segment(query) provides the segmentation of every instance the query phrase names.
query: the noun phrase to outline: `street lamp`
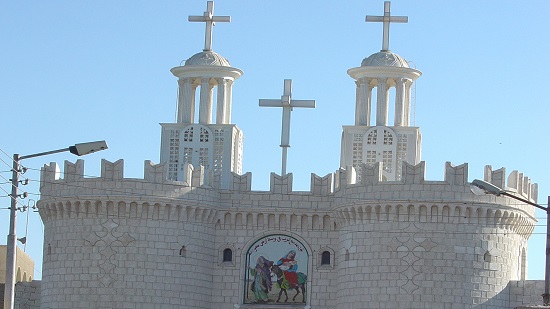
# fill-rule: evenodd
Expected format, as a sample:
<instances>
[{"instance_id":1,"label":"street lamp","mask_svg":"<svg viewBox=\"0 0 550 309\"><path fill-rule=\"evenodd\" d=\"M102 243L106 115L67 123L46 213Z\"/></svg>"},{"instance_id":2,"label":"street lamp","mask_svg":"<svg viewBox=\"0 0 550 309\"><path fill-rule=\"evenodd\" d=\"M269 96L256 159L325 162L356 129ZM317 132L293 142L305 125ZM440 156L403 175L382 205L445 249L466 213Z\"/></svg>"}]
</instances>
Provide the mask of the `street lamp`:
<instances>
[{"instance_id":1,"label":"street lamp","mask_svg":"<svg viewBox=\"0 0 550 309\"><path fill-rule=\"evenodd\" d=\"M14 309L14 298L16 258L16 225L17 203L18 197L23 196L23 194L19 195L18 191L19 179L19 174L21 173L20 160L68 151L78 156L80 156L107 149L108 147L105 141L97 141L95 142L91 142L76 144L67 148L33 154L29 155L21 156L18 154L13 154L13 160L12 177L11 182L12 186L10 214L10 221L9 232L7 237L6 262L6 277L5 282L4 305L4 309Z\"/></svg>"},{"instance_id":2,"label":"street lamp","mask_svg":"<svg viewBox=\"0 0 550 309\"><path fill-rule=\"evenodd\" d=\"M472 187L472 191L476 194L481 193L487 194L491 194L497 196L503 195L517 200L533 206L537 208L541 209L545 211L547 216L547 224L546 243L545 276L545 283L544 294L542 294L543 300L543 305L550 305L550 206L550 195L548 198L548 203L547 207L542 206L525 199L509 193L506 191L490 183L480 180L476 179L471 183Z\"/></svg>"}]
</instances>

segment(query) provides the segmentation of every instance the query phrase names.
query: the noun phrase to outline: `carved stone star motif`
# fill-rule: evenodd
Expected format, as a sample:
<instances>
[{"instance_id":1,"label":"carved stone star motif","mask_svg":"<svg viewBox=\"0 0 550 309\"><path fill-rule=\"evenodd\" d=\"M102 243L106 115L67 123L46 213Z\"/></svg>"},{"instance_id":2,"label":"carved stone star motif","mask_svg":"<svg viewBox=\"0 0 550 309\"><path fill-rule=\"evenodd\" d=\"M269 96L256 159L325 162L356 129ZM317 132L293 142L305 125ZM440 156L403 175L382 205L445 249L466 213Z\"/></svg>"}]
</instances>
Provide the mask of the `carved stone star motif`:
<instances>
[{"instance_id":1,"label":"carved stone star motif","mask_svg":"<svg viewBox=\"0 0 550 309\"><path fill-rule=\"evenodd\" d=\"M117 252L110 247L106 247L106 248L100 251L100 253L104 258L105 259L111 259L113 255L117 253Z\"/></svg>"},{"instance_id":2,"label":"carved stone star motif","mask_svg":"<svg viewBox=\"0 0 550 309\"><path fill-rule=\"evenodd\" d=\"M437 244L430 239L429 238L425 240L420 244L426 251L432 251L430 250L437 246Z\"/></svg>"},{"instance_id":3,"label":"carved stone star motif","mask_svg":"<svg viewBox=\"0 0 550 309\"><path fill-rule=\"evenodd\" d=\"M126 247L136 239L127 232L118 232L115 230L119 227L119 223L112 219L107 219L101 223L102 231L91 232L88 236L85 237L85 243L96 248L91 250L98 250L102 258L99 265L100 273L100 277L98 281L104 286L107 287L111 286L117 280L117 276L113 273L116 268L118 266L111 261L114 255L118 253L117 248Z\"/></svg>"},{"instance_id":4,"label":"carved stone star motif","mask_svg":"<svg viewBox=\"0 0 550 309\"><path fill-rule=\"evenodd\" d=\"M117 267L110 261L106 261L98 266L107 274L109 274L113 272L113 270Z\"/></svg>"},{"instance_id":5,"label":"carved stone star motif","mask_svg":"<svg viewBox=\"0 0 550 309\"><path fill-rule=\"evenodd\" d=\"M401 288L407 292L409 294L410 294L419 288L419 286L415 284L414 284L412 280L408 280L406 284L402 285Z\"/></svg>"},{"instance_id":6,"label":"carved stone star motif","mask_svg":"<svg viewBox=\"0 0 550 309\"><path fill-rule=\"evenodd\" d=\"M398 248L402 246L402 244L395 241L395 238L391 243L387 245L391 252L392 251L397 251Z\"/></svg>"},{"instance_id":7,"label":"carved stone star motif","mask_svg":"<svg viewBox=\"0 0 550 309\"><path fill-rule=\"evenodd\" d=\"M419 273L417 271L412 268L414 267L409 267L404 272L400 273L408 278L406 279L412 280L414 276L415 276Z\"/></svg>"},{"instance_id":8,"label":"carved stone star motif","mask_svg":"<svg viewBox=\"0 0 550 309\"><path fill-rule=\"evenodd\" d=\"M415 224L410 224L405 228L403 229L405 232L413 234L413 233L417 233L421 231L420 227L419 229Z\"/></svg>"},{"instance_id":9,"label":"carved stone star motif","mask_svg":"<svg viewBox=\"0 0 550 309\"><path fill-rule=\"evenodd\" d=\"M99 282L105 287L110 287L116 280L112 278L109 274L107 274L99 278Z\"/></svg>"},{"instance_id":10,"label":"carved stone star motif","mask_svg":"<svg viewBox=\"0 0 550 309\"><path fill-rule=\"evenodd\" d=\"M411 252L410 251L407 255L402 258L402 260L406 262L408 265L412 265L413 264L420 259Z\"/></svg>"},{"instance_id":11,"label":"carved stone star motif","mask_svg":"<svg viewBox=\"0 0 550 309\"><path fill-rule=\"evenodd\" d=\"M136 240L134 238L128 234L130 233L125 232L122 236L117 239L117 240L121 242L124 247L129 246L127 245Z\"/></svg>"},{"instance_id":12,"label":"carved stone star motif","mask_svg":"<svg viewBox=\"0 0 550 309\"><path fill-rule=\"evenodd\" d=\"M119 226L118 225L117 223L116 223L111 219L109 223L108 224L109 229L110 227L110 232L113 228L114 229Z\"/></svg>"},{"instance_id":13,"label":"carved stone star motif","mask_svg":"<svg viewBox=\"0 0 550 309\"><path fill-rule=\"evenodd\" d=\"M396 239L396 240L401 243L404 244L408 242L410 238L408 237L402 236L398 236L394 238Z\"/></svg>"},{"instance_id":14,"label":"carved stone star motif","mask_svg":"<svg viewBox=\"0 0 550 309\"><path fill-rule=\"evenodd\" d=\"M92 246L95 246L97 242L101 240L101 239L96 233L92 233L88 235L84 240Z\"/></svg>"}]
</instances>

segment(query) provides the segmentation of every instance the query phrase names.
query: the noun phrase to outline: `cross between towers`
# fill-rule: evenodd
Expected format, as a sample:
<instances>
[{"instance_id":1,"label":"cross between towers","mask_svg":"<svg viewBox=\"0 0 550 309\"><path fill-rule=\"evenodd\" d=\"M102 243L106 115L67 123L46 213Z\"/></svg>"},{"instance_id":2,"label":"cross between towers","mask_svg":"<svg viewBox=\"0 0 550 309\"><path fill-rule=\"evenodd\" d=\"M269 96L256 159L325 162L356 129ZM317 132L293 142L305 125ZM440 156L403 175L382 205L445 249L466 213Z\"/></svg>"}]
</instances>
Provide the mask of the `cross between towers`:
<instances>
[{"instance_id":1,"label":"cross between towers","mask_svg":"<svg viewBox=\"0 0 550 309\"><path fill-rule=\"evenodd\" d=\"M291 98L292 90L292 79L284 79L284 91L280 100L274 99L259 99L259 106L264 107L283 107L282 123L281 142L280 146L282 149L282 176L286 175L287 150L290 146L289 142L290 130L290 120L291 112L294 107L307 108L315 108L315 100L294 100Z\"/></svg>"}]
</instances>

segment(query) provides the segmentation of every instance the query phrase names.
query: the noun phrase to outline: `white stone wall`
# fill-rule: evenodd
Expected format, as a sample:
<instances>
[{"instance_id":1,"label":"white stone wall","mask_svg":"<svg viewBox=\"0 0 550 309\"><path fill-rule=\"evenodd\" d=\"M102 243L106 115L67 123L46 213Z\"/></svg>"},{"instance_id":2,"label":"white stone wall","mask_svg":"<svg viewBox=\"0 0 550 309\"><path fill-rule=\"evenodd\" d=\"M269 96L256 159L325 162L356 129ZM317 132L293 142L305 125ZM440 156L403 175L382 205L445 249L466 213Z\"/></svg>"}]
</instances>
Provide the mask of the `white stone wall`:
<instances>
[{"instance_id":1,"label":"white stone wall","mask_svg":"<svg viewBox=\"0 0 550 309\"><path fill-rule=\"evenodd\" d=\"M100 213L87 214L87 210L73 210L69 216L65 211L62 219L45 219L45 229L42 308L181 308L182 305L189 308L211 308L210 302L212 286L212 266L214 262L214 230L206 224L197 224L193 222L183 222L170 218L161 218L159 205L141 206L141 211L132 212L133 204L118 203L117 208L123 208L127 205L131 212L137 215L124 217L119 214L111 215L105 210L111 204L98 202L94 206Z\"/></svg>"},{"instance_id":2,"label":"white stone wall","mask_svg":"<svg viewBox=\"0 0 550 309\"><path fill-rule=\"evenodd\" d=\"M124 179L122 161L102 163L101 178L83 178L83 162L65 163L65 178L60 180L55 165L45 166L41 188L42 198L38 204L45 227L44 257L41 308L230 308L243 303L246 250L257 239L270 234L284 234L300 240L310 253L306 303L316 309L355 308L507 308L511 305L507 286L509 281L519 279L522 272L521 253L534 226L534 209L503 197L475 196L470 192L467 180L467 166L446 166L445 181L424 181L424 162L415 166L404 164L402 181L396 182L381 182L379 167L364 167L360 183L356 183L352 172L340 169L335 175L334 193L331 174L324 177L312 175L311 192L292 192L292 175L279 176L272 173L270 191L251 191L251 174L233 175L228 190L217 189L202 169L193 170L185 182L167 181L164 168L146 163L144 179ZM319 253L324 250L334 252L333 265L321 267ZM235 254L233 263L222 262L223 248L231 248ZM521 194L532 198L535 191L523 181ZM486 171L486 176L498 180L503 172Z\"/></svg>"},{"instance_id":3,"label":"white stone wall","mask_svg":"<svg viewBox=\"0 0 550 309\"><path fill-rule=\"evenodd\" d=\"M412 308L411 303L416 308L468 308L482 304L484 308L509 308L508 296L499 297L516 271L515 267L520 256L515 251L520 242L525 246L525 239L517 235L490 237L488 235L505 234L498 228L484 228L481 233L479 227L447 222L436 223L400 222L390 219L361 225L341 226L340 231L338 258L339 262L338 295L338 304L343 308ZM485 261L487 249L492 247L502 249L492 250L493 254L489 261ZM491 305L486 304L491 299Z\"/></svg>"},{"instance_id":4,"label":"white stone wall","mask_svg":"<svg viewBox=\"0 0 550 309\"><path fill-rule=\"evenodd\" d=\"M20 282L16 284L15 289L15 294L14 309L39 309L41 302L41 281L35 281L28 282Z\"/></svg>"},{"instance_id":5,"label":"white stone wall","mask_svg":"<svg viewBox=\"0 0 550 309\"><path fill-rule=\"evenodd\" d=\"M513 281L509 284L511 304L511 308L519 307L520 308L524 307L535 308L535 306L531 307L528 305L542 305L542 295L544 292L544 280L529 280L525 281Z\"/></svg>"}]
</instances>

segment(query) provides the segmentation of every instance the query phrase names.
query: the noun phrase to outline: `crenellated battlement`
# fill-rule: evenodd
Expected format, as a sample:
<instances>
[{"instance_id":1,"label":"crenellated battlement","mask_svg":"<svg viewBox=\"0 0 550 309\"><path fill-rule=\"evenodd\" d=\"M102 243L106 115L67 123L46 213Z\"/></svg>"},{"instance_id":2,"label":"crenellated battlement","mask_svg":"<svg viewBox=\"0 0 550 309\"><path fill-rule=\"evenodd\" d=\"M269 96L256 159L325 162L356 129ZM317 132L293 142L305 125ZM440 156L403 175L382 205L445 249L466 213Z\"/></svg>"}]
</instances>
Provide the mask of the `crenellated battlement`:
<instances>
[{"instance_id":1,"label":"crenellated battlement","mask_svg":"<svg viewBox=\"0 0 550 309\"><path fill-rule=\"evenodd\" d=\"M484 180L493 184L505 190L510 191L536 203L538 198L538 184L534 183L535 184L531 183L531 179L523 174L515 170L509 174L506 179L506 171L504 167L497 170L493 171L491 165L485 165Z\"/></svg>"},{"instance_id":2,"label":"crenellated battlement","mask_svg":"<svg viewBox=\"0 0 550 309\"><path fill-rule=\"evenodd\" d=\"M252 191L252 173L242 175L232 174L228 189L219 189L217 179L210 171L187 164L184 171L185 181L168 181L166 164L155 164L150 161L144 161L144 175L142 179L124 178L124 160L113 162L101 160L101 177L91 178L84 176L84 161L78 160L74 163L65 161L62 179L58 164L54 163L43 166L41 189L43 196L39 204L44 221L87 217L110 216L121 218L195 222L218 227L261 226L276 228L333 230L343 226L364 226L369 224L389 222L463 223L489 227L501 227L526 237L531 234L533 227L534 207L521 204L508 198L489 195L477 196L470 191L467 164L455 166L447 161L445 165L445 176L443 181L426 181L425 176L426 166L425 161L415 165L403 163L401 181L384 181L382 174L383 164L363 165L359 182L354 168L340 169L323 177L311 173L310 191L293 191L293 174L281 176L271 172L270 191ZM487 165L484 180L536 202L537 186L521 173L514 171L506 178L505 168L494 171Z\"/></svg>"},{"instance_id":3,"label":"crenellated battlement","mask_svg":"<svg viewBox=\"0 0 550 309\"><path fill-rule=\"evenodd\" d=\"M146 184L169 185L184 188L202 188L210 190L237 192L252 192L252 176L251 172L240 175L233 173L229 181L228 189L220 189L218 176L201 166L195 167L190 164L184 164L184 181L173 181L167 179L168 171L166 164L155 164L148 160L144 161L144 179L124 178L124 160L120 159L114 162L103 159L101 163L101 175L97 178L89 178L84 176L84 161L80 159L73 163L68 161L64 161L63 179L58 165L54 162L45 165L41 170L41 190L47 190L52 186L60 186L74 182L83 181L107 182L115 181L120 184L114 187L124 187L120 183L126 181L138 181ZM341 168L333 173L322 176L311 173L310 191L299 193L323 196L334 194L360 187L370 187L382 185L403 186L409 190L413 189L412 185L442 185L459 188L461 192L468 184L468 163L456 166L446 161L443 181L429 181L425 179L426 164L424 160L415 166L403 161L401 181L384 181L382 172L384 163L378 162L373 165L363 164L361 171L361 179L358 183L356 172L353 167ZM514 169L507 177L505 167L494 171L491 166L487 165L484 171L484 180L536 203L538 192L538 185L531 182L530 178ZM270 190L265 193L280 194L286 194L299 191L293 191L293 177L292 173L282 176L271 172L270 179ZM100 186L96 188L87 188L96 190L104 187ZM451 191L456 190L450 189L442 191Z\"/></svg>"}]
</instances>

